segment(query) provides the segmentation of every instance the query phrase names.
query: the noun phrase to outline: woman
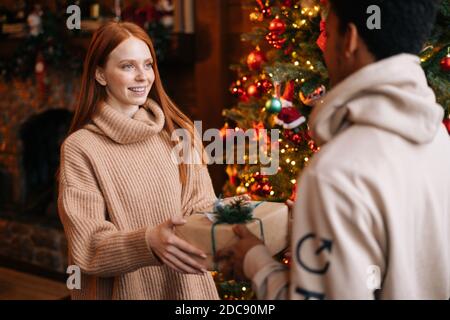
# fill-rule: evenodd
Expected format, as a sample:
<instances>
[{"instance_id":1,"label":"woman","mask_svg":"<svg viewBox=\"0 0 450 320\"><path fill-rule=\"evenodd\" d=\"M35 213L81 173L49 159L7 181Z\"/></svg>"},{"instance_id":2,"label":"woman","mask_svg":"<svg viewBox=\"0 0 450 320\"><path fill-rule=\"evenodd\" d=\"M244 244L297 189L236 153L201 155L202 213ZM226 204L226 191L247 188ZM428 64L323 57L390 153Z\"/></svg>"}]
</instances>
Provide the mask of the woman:
<instances>
[{"instance_id":1,"label":"woman","mask_svg":"<svg viewBox=\"0 0 450 320\"><path fill-rule=\"evenodd\" d=\"M184 223L183 217L212 204L216 200L206 165L176 164L170 156L175 143L169 138L176 128L186 129L193 138L193 124L174 104L164 91L159 74L154 50L148 35L139 27L131 23L110 22L103 26L94 34L84 64L80 97L68 137L62 145L58 203L59 213L68 240L69 252L69 264L78 266L81 270L81 289L72 291L72 299L217 299L218 295L211 275L196 261L205 256L203 252L174 235L173 228Z\"/></svg>"}]
</instances>

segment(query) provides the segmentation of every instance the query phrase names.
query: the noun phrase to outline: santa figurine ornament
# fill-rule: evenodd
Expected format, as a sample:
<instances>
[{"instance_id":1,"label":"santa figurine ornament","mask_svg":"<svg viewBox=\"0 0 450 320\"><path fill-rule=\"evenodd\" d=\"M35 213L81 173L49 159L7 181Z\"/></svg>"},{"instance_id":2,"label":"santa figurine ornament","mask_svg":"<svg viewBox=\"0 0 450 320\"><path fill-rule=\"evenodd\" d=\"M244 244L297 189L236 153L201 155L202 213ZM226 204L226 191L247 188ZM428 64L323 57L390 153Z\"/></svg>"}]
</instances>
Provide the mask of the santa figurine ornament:
<instances>
[{"instance_id":1,"label":"santa figurine ornament","mask_svg":"<svg viewBox=\"0 0 450 320\"><path fill-rule=\"evenodd\" d=\"M275 120L276 124L280 125L285 129L292 130L298 127L306 121L306 119L300 112L293 104L294 90L294 81L288 81L285 88L283 95L281 98L282 108L280 112L277 116Z\"/></svg>"}]
</instances>

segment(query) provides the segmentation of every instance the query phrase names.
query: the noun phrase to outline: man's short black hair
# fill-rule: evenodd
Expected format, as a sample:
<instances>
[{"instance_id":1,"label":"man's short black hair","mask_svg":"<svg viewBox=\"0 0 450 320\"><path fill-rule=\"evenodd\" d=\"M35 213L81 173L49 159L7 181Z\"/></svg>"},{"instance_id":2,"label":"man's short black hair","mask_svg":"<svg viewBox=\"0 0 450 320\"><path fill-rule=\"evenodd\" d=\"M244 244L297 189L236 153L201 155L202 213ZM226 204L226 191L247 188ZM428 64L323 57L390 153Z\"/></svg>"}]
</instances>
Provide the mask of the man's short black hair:
<instances>
[{"instance_id":1,"label":"man's short black hair","mask_svg":"<svg viewBox=\"0 0 450 320\"><path fill-rule=\"evenodd\" d=\"M349 23L355 24L361 37L377 60L384 59L400 53L408 53L416 55L420 53L433 28L440 1L436 0L330 0L331 9L338 17L341 32L345 31ZM371 15L367 10L370 5L376 5L380 8L381 16L381 29L376 29L370 30L367 25L367 21Z\"/></svg>"}]
</instances>

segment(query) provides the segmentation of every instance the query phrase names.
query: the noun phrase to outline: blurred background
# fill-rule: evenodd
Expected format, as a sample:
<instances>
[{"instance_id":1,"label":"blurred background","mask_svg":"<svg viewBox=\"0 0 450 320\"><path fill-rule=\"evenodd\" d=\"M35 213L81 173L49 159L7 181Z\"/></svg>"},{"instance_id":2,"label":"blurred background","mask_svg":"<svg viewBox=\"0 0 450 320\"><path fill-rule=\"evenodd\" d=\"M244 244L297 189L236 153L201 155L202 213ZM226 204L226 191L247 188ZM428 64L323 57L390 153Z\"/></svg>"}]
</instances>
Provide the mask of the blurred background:
<instances>
[{"instance_id":1,"label":"blurred background","mask_svg":"<svg viewBox=\"0 0 450 320\"><path fill-rule=\"evenodd\" d=\"M137 23L148 31L156 47L162 79L168 93L184 112L194 119L203 121L203 129L223 127L222 109L233 99L227 90L232 74L228 67L243 45L239 39L239 34L249 26L240 0L89 0L73 1L51 0L0 0L0 243L0 265L43 277L62 280L66 278L66 245L62 229L57 216L54 173L59 163L59 147L68 129L77 97L83 60L93 32L104 21L117 18ZM66 12L68 5L77 4L81 10L81 29L68 30L65 22L71 14ZM227 177L223 166L212 166L210 170L218 195ZM0 299L9 293L0 273Z\"/></svg>"},{"instance_id":2,"label":"blurred background","mask_svg":"<svg viewBox=\"0 0 450 320\"><path fill-rule=\"evenodd\" d=\"M284 201L295 196L298 176L314 154L321 151L311 139L307 120L314 103L329 90L326 69L321 56L326 40L324 34L324 9L327 0L40 0L0 0L0 299L67 299L69 294L66 287L67 245L57 212L55 175L59 162L59 150L70 124L78 94L83 60L93 33L103 22L110 20L134 21L146 30L154 42L162 80L169 95L192 120L202 120L204 131L210 128L220 128L223 141L232 140L247 129L255 129L259 140L260 129L278 128L281 133L276 146L280 152L280 166L277 175L262 176L259 163L248 163L248 156L244 165L211 165L209 169L216 193L228 196L247 193L255 200ZM450 133L450 51L450 3L443 1L434 32L421 53L421 59L429 81L445 111L444 123ZM249 284L222 280L219 274L214 274L221 297L225 299L245 299L253 297ZM74 11L67 11L68 7L75 4L81 9L80 29L69 29L67 25ZM278 259L289 265L289 256L281 254Z\"/></svg>"}]
</instances>

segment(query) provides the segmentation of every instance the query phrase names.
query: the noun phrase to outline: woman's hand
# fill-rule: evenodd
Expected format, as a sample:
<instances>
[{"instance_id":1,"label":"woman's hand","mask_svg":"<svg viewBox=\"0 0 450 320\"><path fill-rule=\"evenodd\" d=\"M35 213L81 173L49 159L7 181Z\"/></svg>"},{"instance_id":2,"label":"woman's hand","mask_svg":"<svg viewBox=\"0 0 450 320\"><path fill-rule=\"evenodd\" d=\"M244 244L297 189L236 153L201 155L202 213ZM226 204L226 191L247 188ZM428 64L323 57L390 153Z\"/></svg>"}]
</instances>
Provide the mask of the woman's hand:
<instances>
[{"instance_id":1,"label":"woman's hand","mask_svg":"<svg viewBox=\"0 0 450 320\"><path fill-rule=\"evenodd\" d=\"M201 264L194 260L192 256L196 256L204 259L206 258L206 254L177 236L174 234L174 227L185 224L186 220L181 217L176 216L159 225L150 231L148 237L149 237L148 241L151 248L156 255L162 262L178 272L185 274L201 274L207 271Z\"/></svg>"}]
</instances>

